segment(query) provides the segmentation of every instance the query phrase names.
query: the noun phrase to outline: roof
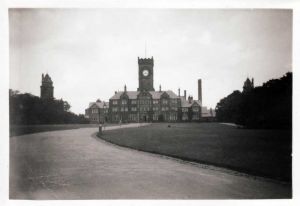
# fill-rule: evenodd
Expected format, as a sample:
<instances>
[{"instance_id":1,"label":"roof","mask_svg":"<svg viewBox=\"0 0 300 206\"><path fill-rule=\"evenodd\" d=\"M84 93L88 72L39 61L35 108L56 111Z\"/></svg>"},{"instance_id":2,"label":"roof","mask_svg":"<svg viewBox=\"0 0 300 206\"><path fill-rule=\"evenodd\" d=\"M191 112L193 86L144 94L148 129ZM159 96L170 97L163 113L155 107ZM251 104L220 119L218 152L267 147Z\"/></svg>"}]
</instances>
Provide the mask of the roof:
<instances>
[{"instance_id":1,"label":"roof","mask_svg":"<svg viewBox=\"0 0 300 206\"><path fill-rule=\"evenodd\" d=\"M184 97L180 97L181 101L181 107L190 107L191 105L192 104L188 102Z\"/></svg>"},{"instance_id":2,"label":"roof","mask_svg":"<svg viewBox=\"0 0 300 206\"><path fill-rule=\"evenodd\" d=\"M173 91L170 90L166 91L149 91L150 95L151 93L152 99L160 99L162 94L165 93L167 93L168 94L170 98L178 98L178 97ZM137 97L140 92L138 91L126 91L126 95L127 95L129 99L137 99ZM110 99L114 100L119 99L122 97L120 96L124 94L124 91L121 92L118 92L111 97Z\"/></svg>"},{"instance_id":3,"label":"roof","mask_svg":"<svg viewBox=\"0 0 300 206\"><path fill-rule=\"evenodd\" d=\"M126 91L126 93L129 99L137 99L137 95L139 94L139 91ZM118 92L111 97L110 99L120 99L121 95L125 92L123 90L122 92Z\"/></svg>"},{"instance_id":4,"label":"roof","mask_svg":"<svg viewBox=\"0 0 300 206\"><path fill-rule=\"evenodd\" d=\"M101 101L103 102L90 102L89 104L89 108L90 108L94 105L95 105L99 108L106 108L104 107L108 108L109 107L109 103L107 102Z\"/></svg>"},{"instance_id":5,"label":"roof","mask_svg":"<svg viewBox=\"0 0 300 206\"><path fill-rule=\"evenodd\" d=\"M193 103L196 103L200 106L202 106L202 104L201 100L193 100Z\"/></svg>"}]
</instances>

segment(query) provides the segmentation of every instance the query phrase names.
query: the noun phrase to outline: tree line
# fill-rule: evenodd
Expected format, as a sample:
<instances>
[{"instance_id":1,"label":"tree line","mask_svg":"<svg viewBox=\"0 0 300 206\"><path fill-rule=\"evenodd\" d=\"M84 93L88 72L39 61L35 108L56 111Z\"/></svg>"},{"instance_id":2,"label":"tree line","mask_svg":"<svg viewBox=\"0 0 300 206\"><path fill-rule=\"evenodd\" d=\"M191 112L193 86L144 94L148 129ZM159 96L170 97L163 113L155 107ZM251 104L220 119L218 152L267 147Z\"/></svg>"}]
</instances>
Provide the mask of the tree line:
<instances>
[{"instance_id":1,"label":"tree line","mask_svg":"<svg viewBox=\"0 0 300 206\"><path fill-rule=\"evenodd\" d=\"M25 125L48 124L63 124L88 123L88 120L82 114L76 115L70 111L70 104L66 101L62 100L50 99L42 99L29 93L22 94L17 91L10 89L9 92L9 115L11 125Z\"/></svg>"},{"instance_id":2,"label":"tree line","mask_svg":"<svg viewBox=\"0 0 300 206\"><path fill-rule=\"evenodd\" d=\"M292 128L292 73L288 72L282 77L278 79L273 79L268 81L261 86L256 87L249 91L245 92L235 91L219 101L216 107L216 117L218 121L227 122L232 122L250 128Z\"/></svg>"}]
</instances>

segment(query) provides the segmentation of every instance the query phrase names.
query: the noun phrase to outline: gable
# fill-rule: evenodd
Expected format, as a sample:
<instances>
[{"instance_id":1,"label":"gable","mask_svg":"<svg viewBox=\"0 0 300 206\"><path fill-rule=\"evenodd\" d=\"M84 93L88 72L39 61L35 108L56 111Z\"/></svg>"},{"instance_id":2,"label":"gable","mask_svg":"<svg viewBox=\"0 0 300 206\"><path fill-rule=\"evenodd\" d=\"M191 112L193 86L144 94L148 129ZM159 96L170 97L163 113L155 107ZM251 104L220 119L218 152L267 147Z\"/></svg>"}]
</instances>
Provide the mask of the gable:
<instances>
[{"instance_id":1,"label":"gable","mask_svg":"<svg viewBox=\"0 0 300 206\"><path fill-rule=\"evenodd\" d=\"M192 103L192 107L201 107L197 101L195 101Z\"/></svg>"},{"instance_id":2,"label":"gable","mask_svg":"<svg viewBox=\"0 0 300 206\"><path fill-rule=\"evenodd\" d=\"M129 98L126 92L124 92L124 93L120 95L120 99L123 99L121 98L125 99L129 99Z\"/></svg>"},{"instance_id":3,"label":"gable","mask_svg":"<svg viewBox=\"0 0 300 206\"><path fill-rule=\"evenodd\" d=\"M146 92L144 91L142 92L141 92L136 96L139 98L152 98L152 96L147 90Z\"/></svg>"},{"instance_id":4,"label":"gable","mask_svg":"<svg viewBox=\"0 0 300 206\"><path fill-rule=\"evenodd\" d=\"M160 98L169 98L171 97L167 94L169 93L164 92L162 93Z\"/></svg>"}]
</instances>

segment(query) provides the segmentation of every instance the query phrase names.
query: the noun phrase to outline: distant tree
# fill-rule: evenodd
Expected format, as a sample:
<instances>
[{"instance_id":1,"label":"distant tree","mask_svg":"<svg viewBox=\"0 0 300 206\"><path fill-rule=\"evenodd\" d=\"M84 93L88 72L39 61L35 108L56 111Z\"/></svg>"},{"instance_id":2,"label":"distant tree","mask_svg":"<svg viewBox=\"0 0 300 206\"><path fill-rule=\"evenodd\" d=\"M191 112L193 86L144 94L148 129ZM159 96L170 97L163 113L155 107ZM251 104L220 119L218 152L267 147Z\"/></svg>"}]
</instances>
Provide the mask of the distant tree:
<instances>
[{"instance_id":1,"label":"distant tree","mask_svg":"<svg viewBox=\"0 0 300 206\"><path fill-rule=\"evenodd\" d=\"M219 121L226 121L244 125L250 128L291 128L292 124L292 73L290 72L279 79L274 79L270 80L259 87L256 87L250 91L244 92L235 91L226 97L220 100L216 107L216 116Z\"/></svg>"},{"instance_id":2,"label":"distant tree","mask_svg":"<svg viewBox=\"0 0 300 206\"><path fill-rule=\"evenodd\" d=\"M88 123L88 120L82 115L77 115L69 111L71 106L67 101L51 99L42 99L29 93L21 94L17 91L11 90L10 88L9 93L9 102L10 124L18 125L41 124L47 124L80 123Z\"/></svg>"},{"instance_id":3,"label":"distant tree","mask_svg":"<svg viewBox=\"0 0 300 206\"><path fill-rule=\"evenodd\" d=\"M64 111L69 111L71 107L69 103L66 101L63 102L64 107Z\"/></svg>"}]
</instances>

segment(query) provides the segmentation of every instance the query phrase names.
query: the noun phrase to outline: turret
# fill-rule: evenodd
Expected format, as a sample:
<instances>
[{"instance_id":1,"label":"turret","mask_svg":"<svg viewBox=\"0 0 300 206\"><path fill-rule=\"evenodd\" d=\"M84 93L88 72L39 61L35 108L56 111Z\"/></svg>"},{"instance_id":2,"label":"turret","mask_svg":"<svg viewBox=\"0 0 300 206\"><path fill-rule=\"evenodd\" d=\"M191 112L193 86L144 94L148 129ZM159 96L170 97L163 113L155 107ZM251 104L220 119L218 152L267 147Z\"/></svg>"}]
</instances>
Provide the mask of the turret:
<instances>
[{"instance_id":1,"label":"turret","mask_svg":"<svg viewBox=\"0 0 300 206\"><path fill-rule=\"evenodd\" d=\"M40 97L43 99L53 99L54 97L53 92L54 94L54 90L53 83L50 76L49 77L48 72L46 75L42 74L42 83L40 87Z\"/></svg>"}]
</instances>

